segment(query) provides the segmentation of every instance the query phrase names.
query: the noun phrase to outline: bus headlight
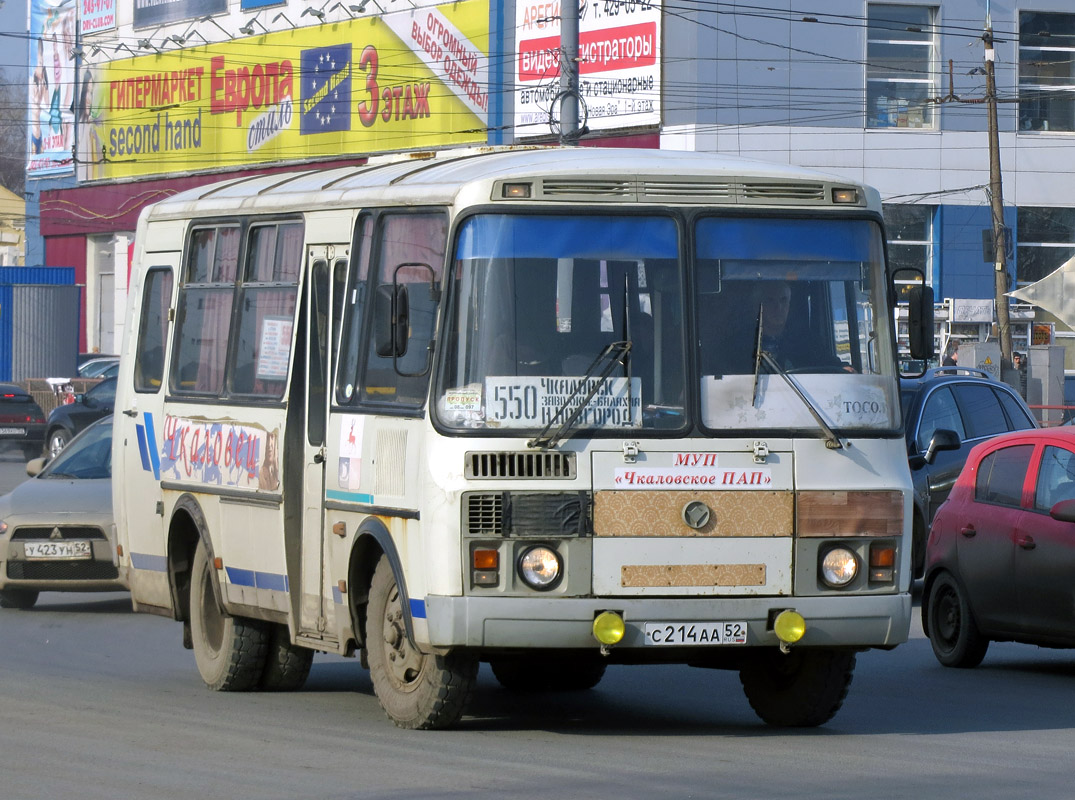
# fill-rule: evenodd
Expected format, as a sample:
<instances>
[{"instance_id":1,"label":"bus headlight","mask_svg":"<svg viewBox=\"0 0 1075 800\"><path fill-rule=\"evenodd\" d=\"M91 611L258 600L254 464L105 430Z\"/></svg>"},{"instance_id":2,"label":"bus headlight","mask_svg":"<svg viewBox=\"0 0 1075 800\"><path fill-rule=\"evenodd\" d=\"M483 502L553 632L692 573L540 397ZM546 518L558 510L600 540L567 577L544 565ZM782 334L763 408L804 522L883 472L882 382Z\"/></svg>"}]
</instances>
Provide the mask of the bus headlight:
<instances>
[{"instance_id":1,"label":"bus headlight","mask_svg":"<svg viewBox=\"0 0 1075 800\"><path fill-rule=\"evenodd\" d=\"M562 559L557 551L545 545L537 545L524 550L518 561L518 573L523 582L531 588L540 591L546 591L554 588L562 578Z\"/></svg>"},{"instance_id":2,"label":"bus headlight","mask_svg":"<svg viewBox=\"0 0 1075 800\"><path fill-rule=\"evenodd\" d=\"M851 583L857 575L859 567L856 555L849 548L838 546L826 551L820 560L820 574L823 582L832 588L841 588Z\"/></svg>"}]
</instances>

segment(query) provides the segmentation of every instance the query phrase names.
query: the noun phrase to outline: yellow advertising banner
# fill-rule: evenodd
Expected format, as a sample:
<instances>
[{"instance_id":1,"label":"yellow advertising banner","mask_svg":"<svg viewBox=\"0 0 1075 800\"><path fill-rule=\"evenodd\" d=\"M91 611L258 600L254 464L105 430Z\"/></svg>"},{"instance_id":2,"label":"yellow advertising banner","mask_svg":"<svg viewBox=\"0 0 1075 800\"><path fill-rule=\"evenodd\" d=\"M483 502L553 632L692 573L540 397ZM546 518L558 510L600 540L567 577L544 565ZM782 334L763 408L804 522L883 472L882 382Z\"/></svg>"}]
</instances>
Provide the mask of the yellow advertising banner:
<instances>
[{"instance_id":1,"label":"yellow advertising banner","mask_svg":"<svg viewBox=\"0 0 1075 800\"><path fill-rule=\"evenodd\" d=\"M81 180L114 179L298 160L485 142L488 113L489 0L465 0L455 3L266 34L192 48L115 61L89 69L85 90L92 91L93 102L82 104L79 163Z\"/></svg>"}]
</instances>

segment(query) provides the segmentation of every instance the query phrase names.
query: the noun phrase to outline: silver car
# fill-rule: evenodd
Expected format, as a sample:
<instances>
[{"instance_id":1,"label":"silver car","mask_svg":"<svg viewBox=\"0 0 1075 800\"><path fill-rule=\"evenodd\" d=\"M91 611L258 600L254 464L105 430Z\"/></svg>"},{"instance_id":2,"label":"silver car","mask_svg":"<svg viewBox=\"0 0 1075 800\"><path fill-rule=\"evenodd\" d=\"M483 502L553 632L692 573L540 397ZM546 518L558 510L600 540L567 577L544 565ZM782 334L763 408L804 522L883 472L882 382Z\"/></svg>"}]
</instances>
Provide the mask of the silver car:
<instances>
[{"instance_id":1,"label":"silver car","mask_svg":"<svg viewBox=\"0 0 1075 800\"><path fill-rule=\"evenodd\" d=\"M43 460L36 459L28 463L26 471L34 477L0 498L0 607L28 609L34 605L41 591L113 591L126 589L125 578L116 565L111 490L111 454L112 420L110 416L93 424L71 442L57 457L42 468Z\"/></svg>"}]
</instances>

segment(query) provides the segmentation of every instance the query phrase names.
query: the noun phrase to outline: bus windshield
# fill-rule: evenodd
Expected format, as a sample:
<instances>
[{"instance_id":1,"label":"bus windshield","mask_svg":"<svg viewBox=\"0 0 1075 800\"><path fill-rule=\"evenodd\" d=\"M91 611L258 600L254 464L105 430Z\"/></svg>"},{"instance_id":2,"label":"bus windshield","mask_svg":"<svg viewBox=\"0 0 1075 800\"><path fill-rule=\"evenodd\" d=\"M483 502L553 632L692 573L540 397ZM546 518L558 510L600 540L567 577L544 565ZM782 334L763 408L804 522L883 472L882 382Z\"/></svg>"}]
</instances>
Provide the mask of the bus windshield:
<instances>
[{"instance_id":1,"label":"bus windshield","mask_svg":"<svg viewBox=\"0 0 1075 800\"><path fill-rule=\"evenodd\" d=\"M684 423L684 307L677 225L672 217L644 216L484 214L468 218L461 227L455 256L449 331L437 407L442 422L452 427L532 430L561 422L590 389L596 390L574 422L575 429L680 428ZM602 354L616 343L611 370L603 369Z\"/></svg>"},{"instance_id":2,"label":"bus windshield","mask_svg":"<svg viewBox=\"0 0 1075 800\"><path fill-rule=\"evenodd\" d=\"M867 220L700 216L695 223L693 259L683 258L678 223L672 216L479 214L462 223L454 255L448 325L435 408L442 425L460 429L504 429L519 434L562 424L573 412L572 431L683 430L689 423L687 409L698 404L702 426L712 431L837 428L887 430L898 427L898 401L893 392L894 366L886 303L881 230ZM688 323L686 293L691 286L695 323ZM694 359L697 379L688 382L688 359Z\"/></svg>"}]
</instances>

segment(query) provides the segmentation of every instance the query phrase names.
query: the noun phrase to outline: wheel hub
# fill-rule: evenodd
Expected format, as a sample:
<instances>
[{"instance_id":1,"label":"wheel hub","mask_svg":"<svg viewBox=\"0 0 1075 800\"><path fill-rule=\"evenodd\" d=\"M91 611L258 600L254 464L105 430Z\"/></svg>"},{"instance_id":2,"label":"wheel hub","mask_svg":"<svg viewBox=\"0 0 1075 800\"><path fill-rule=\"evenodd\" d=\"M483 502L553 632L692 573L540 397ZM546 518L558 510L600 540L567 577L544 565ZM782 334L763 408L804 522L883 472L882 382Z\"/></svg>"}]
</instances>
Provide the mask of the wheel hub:
<instances>
[{"instance_id":1,"label":"wheel hub","mask_svg":"<svg viewBox=\"0 0 1075 800\"><path fill-rule=\"evenodd\" d=\"M420 678L424 655L412 647L406 635L402 605L397 587L393 587L387 602L382 633L388 662L389 674L398 687L403 688L414 683Z\"/></svg>"}]
</instances>

